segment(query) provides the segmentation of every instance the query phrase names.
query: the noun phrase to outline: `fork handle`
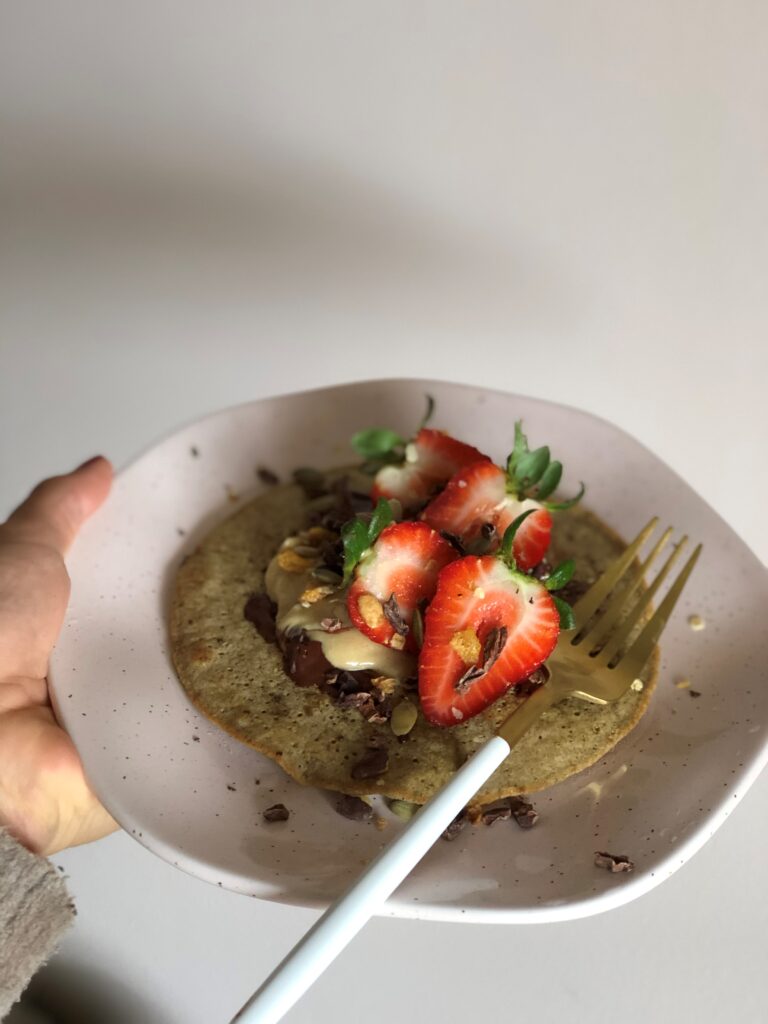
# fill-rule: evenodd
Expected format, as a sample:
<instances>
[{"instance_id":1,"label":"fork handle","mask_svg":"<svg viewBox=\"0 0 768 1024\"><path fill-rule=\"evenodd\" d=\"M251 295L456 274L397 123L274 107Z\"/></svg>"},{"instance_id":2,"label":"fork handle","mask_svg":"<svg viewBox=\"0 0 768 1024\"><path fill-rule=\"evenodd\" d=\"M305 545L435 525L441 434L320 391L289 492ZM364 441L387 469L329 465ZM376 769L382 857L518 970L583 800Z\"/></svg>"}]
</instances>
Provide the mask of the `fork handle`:
<instances>
[{"instance_id":1,"label":"fork handle","mask_svg":"<svg viewBox=\"0 0 768 1024\"><path fill-rule=\"evenodd\" d=\"M505 739L511 749L515 745L541 715L550 707L562 699L568 691L561 686L556 686L554 675L549 680L536 689L502 724L497 731L497 735Z\"/></svg>"},{"instance_id":2,"label":"fork handle","mask_svg":"<svg viewBox=\"0 0 768 1024\"><path fill-rule=\"evenodd\" d=\"M498 734L484 744L453 776L439 792L417 812L397 839L388 845L347 892L329 908L235 1016L230 1024L276 1024L343 949L426 853L445 829L509 753L510 745Z\"/></svg>"}]
</instances>

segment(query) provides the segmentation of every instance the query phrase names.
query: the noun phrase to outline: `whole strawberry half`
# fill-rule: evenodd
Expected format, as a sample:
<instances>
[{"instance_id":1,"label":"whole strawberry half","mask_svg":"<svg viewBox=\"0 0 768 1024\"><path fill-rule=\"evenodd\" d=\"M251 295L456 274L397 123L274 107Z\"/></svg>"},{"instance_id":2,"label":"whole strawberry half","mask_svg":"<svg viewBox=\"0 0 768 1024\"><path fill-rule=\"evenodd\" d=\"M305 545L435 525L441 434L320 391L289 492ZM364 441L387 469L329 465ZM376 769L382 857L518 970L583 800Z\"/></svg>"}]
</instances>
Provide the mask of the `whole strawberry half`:
<instances>
[{"instance_id":1,"label":"whole strawberry half","mask_svg":"<svg viewBox=\"0 0 768 1024\"><path fill-rule=\"evenodd\" d=\"M488 556L465 556L441 570L434 598L426 611L423 644L419 659L419 698L424 715L432 723L443 726L456 725L478 714L543 663L554 649L560 630L560 610L544 584L509 567L500 557Z\"/></svg>"},{"instance_id":2,"label":"whole strawberry half","mask_svg":"<svg viewBox=\"0 0 768 1024\"><path fill-rule=\"evenodd\" d=\"M374 501L381 497L398 499L406 512L420 507L459 470L478 461L491 461L482 452L436 429L422 428L411 442L405 446L405 458L400 464L384 465L376 474L371 496Z\"/></svg>"},{"instance_id":3,"label":"whole strawberry half","mask_svg":"<svg viewBox=\"0 0 768 1024\"><path fill-rule=\"evenodd\" d=\"M583 485L577 497L564 502L550 502L546 500L558 485L562 474L562 463L551 460L548 447L544 446L531 452L519 421L515 426L515 445L504 470L489 461L479 462L460 469L448 482L442 492L427 505L421 518L435 528L455 535L465 548L485 551L495 551L509 525L524 512L534 510L520 526L515 535L514 555L518 568L529 572L543 559L548 549L552 526L551 510L568 508L579 500L583 493Z\"/></svg>"},{"instance_id":4,"label":"whole strawberry half","mask_svg":"<svg viewBox=\"0 0 768 1024\"><path fill-rule=\"evenodd\" d=\"M440 570L459 557L457 550L425 522L407 521L387 526L357 566L355 578L348 591L347 606L352 623L373 641L399 649L417 651L419 646L412 627L415 608L433 598Z\"/></svg>"},{"instance_id":5,"label":"whole strawberry half","mask_svg":"<svg viewBox=\"0 0 768 1024\"><path fill-rule=\"evenodd\" d=\"M444 489L426 508L422 514L423 520L436 529L448 532L458 537L465 548L469 548L485 538L487 550L492 551L497 548L506 529L521 513L530 509L534 510L521 526L515 536L514 555L519 567L525 571L532 569L543 559L549 545L552 523L551 513L533 499L518 500L508 489L508 478L504 470L490 462L480 462L461 470L451 478Z\"/></svg>"}]
</instances>

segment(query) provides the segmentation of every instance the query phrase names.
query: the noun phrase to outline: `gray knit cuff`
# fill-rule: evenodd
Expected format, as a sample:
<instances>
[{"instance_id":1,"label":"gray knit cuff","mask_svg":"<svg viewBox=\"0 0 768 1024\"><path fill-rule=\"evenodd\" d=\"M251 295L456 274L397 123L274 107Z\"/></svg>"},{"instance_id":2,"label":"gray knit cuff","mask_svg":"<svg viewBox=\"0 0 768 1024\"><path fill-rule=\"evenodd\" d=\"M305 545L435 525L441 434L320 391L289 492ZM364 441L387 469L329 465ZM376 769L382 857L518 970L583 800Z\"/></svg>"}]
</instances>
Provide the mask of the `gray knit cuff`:
<instances>
[{"instance_id":1,"label":"gray knit cuff","mask_svg":"<svg viewBox=\"0 0 768 1024\"><path fill-rule=\"evenodd\" d=\"M18 1000L35 972L52 954L61 938L74 919L75 910L62 879L48 860L32 853L15 841L5 829L0 828L0 1020L8 1013L13 1003Z\"/></svg>"}]
</instances>

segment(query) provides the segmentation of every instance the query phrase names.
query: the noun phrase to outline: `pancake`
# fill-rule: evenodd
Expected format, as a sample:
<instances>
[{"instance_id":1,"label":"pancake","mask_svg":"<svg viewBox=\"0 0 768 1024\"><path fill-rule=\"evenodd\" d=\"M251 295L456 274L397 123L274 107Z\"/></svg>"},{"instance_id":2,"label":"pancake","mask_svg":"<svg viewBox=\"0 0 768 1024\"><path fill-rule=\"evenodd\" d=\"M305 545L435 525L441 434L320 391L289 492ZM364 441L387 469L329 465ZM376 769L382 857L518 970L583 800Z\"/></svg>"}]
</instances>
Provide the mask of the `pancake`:
<instances>
[{"instance_id":1,"label":"pancake","mask_svg":"<svg viewBox=\"0 0 768 1024\"><path fill-rule=\"evenodd\" d=\"M377 794L423 804L494 732L503 719L524 699L510 692L474 718L450 728L432 726L420 715L407 737L396 738L388 723L368 723L356 709L340 707L316 686L299 686L285 673L280 648L264 640L242 611L250 596L263 591L266 568L286 537L306 526L309 509L304 491L294 484L273 486L212 530L178 570L170 610L171 653L181 683L198 709L230 734L274 760L299 783L353 795ZM548 710L518 744L477 795L478 804L542 790L588 767L610 750L634 727L647 707L658 673L658 652L643 672L644 689L629 691L619 702L603 706L572 698ZM578 506L555 516L550 556L554 565L571 556L576 562L576 579L589 585L625 547L624 542L593 513ZM353 779L351 772L373 745L388 752L388 769L377 779Z\"/></svg>"}]
</instances>

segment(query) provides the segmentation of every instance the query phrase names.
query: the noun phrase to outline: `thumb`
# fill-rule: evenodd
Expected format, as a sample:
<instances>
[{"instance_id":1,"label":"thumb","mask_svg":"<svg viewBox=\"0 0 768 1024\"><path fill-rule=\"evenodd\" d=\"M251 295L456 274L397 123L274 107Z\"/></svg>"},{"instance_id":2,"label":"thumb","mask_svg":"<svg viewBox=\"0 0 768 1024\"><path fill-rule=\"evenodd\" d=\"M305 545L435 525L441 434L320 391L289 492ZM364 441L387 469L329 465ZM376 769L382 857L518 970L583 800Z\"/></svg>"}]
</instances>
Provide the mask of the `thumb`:
<instances>
[{"instance_id":1,"label":"thumb","mask_svg":"<svg viewBox=\"0 0 768 1024\"><path fill-rule=\"evenodd\" d=\"M103 503L111 487L113 472L111 464L101 455L84 463L71 473L45 480L35 488L25 502L14 511L6 523L3 531L9 539L41 544L53 548L63 556L75 538L84 521Z\"/></svg>"}]
</instances>

